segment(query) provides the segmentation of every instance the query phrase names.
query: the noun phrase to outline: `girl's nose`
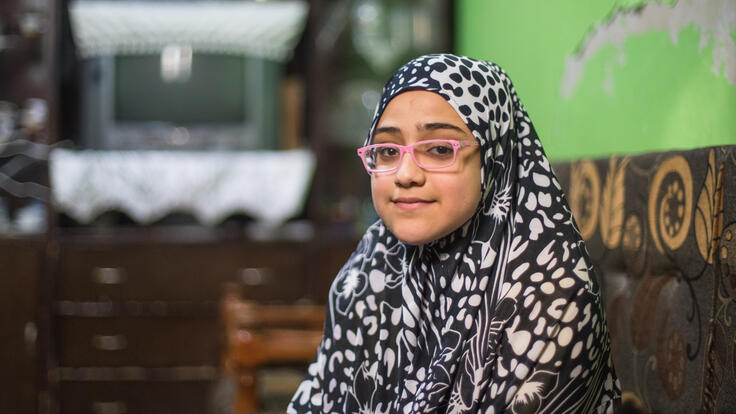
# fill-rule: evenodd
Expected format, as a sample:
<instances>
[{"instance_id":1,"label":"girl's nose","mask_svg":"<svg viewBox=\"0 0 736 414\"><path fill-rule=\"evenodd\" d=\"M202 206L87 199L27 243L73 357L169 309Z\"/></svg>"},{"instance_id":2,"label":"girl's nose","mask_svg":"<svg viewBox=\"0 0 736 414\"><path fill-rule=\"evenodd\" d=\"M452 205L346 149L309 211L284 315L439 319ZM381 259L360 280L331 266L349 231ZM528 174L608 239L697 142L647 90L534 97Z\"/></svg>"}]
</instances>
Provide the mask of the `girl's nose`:
<instances>
[{"instance_id":1,"label":"girl's nose","mask_svg":"<svg viewBox=\"0 0 736 414\"><path fill-rule=\"evenodd\" d=\"M394 178L396 185L403 187L407 187L415 185L423 185L425 180L425 171L417 165L411 154L412 153L405 153L400 162L397 170L395 171Z\"/></svg>"}]
</instances>

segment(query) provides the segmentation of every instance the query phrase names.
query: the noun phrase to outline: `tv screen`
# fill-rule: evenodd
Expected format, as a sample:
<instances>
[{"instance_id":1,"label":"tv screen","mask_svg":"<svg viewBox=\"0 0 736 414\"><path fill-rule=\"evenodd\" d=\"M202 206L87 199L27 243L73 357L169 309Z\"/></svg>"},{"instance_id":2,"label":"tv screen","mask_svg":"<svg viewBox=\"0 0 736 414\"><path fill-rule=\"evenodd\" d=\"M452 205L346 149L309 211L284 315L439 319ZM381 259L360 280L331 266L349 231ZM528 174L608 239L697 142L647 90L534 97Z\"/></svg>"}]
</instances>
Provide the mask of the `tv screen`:
<instances>
[{"instance_id":1,"label":"tv screen","mask_svg":"<svg viewBox=\"0 0 736 414\"><path fill-rule=\"evenodd\" d=\"M229 124L246 122L245 81L245 67L244 58L239 56L210 54L192 54L187 72L182 76L167 79L162 72L162 57L155 55L116 56L115 61L115 73L114 116L116 122L142 122L159 121L184 126L199 124Z\"/></svg>"}]
</instances>

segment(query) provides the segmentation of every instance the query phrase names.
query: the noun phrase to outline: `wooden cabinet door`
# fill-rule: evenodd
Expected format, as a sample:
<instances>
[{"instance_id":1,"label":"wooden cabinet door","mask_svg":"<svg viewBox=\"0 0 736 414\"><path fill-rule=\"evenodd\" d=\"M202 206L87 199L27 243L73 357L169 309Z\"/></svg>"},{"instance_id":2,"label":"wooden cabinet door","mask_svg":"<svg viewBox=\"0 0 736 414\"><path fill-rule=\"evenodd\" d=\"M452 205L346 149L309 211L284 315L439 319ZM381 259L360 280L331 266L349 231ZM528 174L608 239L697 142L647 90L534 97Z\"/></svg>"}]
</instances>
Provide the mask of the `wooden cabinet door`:
<instances>
[{"instance_id":1,"label":"wooden cabinet door","mask_svg":"<svg viewBox=\"0 0 736 414\"><path fill-rule=\"evenodd\" d=\"M43 251L39 242L19 240L0 240L0 368L0 413L37 413L38 377L38 305L38 279L41 274Z\"/></svg>"}]
</instances>

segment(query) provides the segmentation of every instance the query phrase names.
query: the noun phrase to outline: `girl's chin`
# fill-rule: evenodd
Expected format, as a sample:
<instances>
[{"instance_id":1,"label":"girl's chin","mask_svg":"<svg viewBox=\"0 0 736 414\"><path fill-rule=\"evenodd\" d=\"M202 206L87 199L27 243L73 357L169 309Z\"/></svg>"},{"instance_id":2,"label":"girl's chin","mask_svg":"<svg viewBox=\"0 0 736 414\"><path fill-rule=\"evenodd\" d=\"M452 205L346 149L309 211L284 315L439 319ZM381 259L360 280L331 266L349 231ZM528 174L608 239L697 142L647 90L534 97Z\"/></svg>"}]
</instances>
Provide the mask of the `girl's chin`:
<instances>
[{"instance_id":1,"label":"girl's chin","mask_svg":"<svg viewBox=\"0 0 736 414\"><path fill-rule=\"evenodd\" d=\"M400 240L405 243L411 245L421 245L429 243L438 239L443 236L440 234L435 234L424 232L417 232L416 229L399 229L393 230L392 228L392 233Z\"/></svg>"}]
</instances>

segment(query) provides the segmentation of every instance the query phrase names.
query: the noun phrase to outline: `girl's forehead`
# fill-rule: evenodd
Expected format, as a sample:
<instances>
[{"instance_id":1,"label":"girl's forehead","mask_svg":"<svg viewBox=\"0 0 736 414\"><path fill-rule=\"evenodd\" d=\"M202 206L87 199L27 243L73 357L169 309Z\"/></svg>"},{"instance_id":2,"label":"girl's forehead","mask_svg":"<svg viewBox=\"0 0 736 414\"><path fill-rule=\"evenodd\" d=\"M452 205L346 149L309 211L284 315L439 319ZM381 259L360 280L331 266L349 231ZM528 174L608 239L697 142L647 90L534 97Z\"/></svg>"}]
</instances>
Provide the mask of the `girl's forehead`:
<instances>
[{"instance_id":1,"label":"girl's forehead","mask_svg":"<svg viewBox=\"0 0 736 414\"><path fill-rule=\"evenodd\" d=\"M379 134L388 132L394 134L417 132L427 135L436 135L435 132L447 134L452 134L454 138L473 139L473 134L461 115L444 97L435 91L413 89L397 93L388 103L371 131L373 137Z\"/></svg>"}]
</instances>

